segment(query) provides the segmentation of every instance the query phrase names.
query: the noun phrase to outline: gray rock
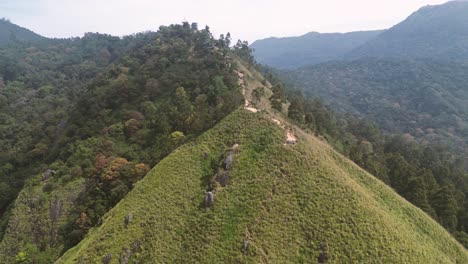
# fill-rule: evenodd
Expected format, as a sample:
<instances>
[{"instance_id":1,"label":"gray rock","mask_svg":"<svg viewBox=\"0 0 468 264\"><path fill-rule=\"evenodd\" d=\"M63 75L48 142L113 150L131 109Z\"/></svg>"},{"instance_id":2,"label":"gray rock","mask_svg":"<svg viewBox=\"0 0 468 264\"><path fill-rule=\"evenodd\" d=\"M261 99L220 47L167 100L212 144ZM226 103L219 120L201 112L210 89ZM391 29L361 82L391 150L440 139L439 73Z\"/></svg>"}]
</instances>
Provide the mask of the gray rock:
<instances>
[{"instance_id":1,"label":"gray rock","mask_svg":"<svg viewBox=\"0 0 468 264\"><path fill-rule=\"evenodd\" d=\"M228 171L224 171L220 173L219 172L216 178L216 179L223 188L229 184L230 176L230 172Z\"/></svg>"},{"instance_id":2,"label":"gray rock","mask_svg":"<svg viewBox=\"0 0 468 264\"><path fill-rule=\"evenodd\" d=\"M102 258L102 263L105 264L109 264L112 259L112 254L110 253L108 254Z\"/></svg>"},{"instance_id":3,"label":"gray rock","mask_svg":"<svg viewBox=\"0 0 468 264\"><path fill-rule=\"evenodd\" d=\"M209 192L206 192L205 199L205 207L212 207L214 204L214 195L211 191L207 191Z\"/></svg>"},{"instance_id":4,"label":"gray rock","mask_svg":"<svg viewBox=\"0 0 468 264\"><path fill-rule=\"evenodd\" d=\"M224 166L226 170L230 170L232 168L232 164L233 162L234 156L233 152L230 152L226 158L224 162Z\"/></svg>"},{"instance_id":5,"label":"gray rock","mask_svg":"<svg viewBox=\"0 0 468 264\"><path fill-rule=\"evenodd\" d=\"M121 253L119 263L122 264L128 264L132 253L129 249L123 248L123 252Z\"/></svg>"},{"instance_id":6,"label":"gray rock","mask_svg":"<svg viewBox=\"0 0 468 264\"><path fill-rule=\"evenodd\" d=\"M42 180L46 180L50 178L52 176L56 174L56 171L54 170L49 169L45 171L42 176Z\"/></svg>"},{"instance_id":7,"label":"gray rock","mask_svg":"<svg viewBox=\"0 0 468 264\"><path fill-rule=\"evenodd\" d=\"M250 241L248 240L244 240L243 247L243 252L246 253L249 247L250 243Z\"/></svg>"},{"instance_id":8,"label":"gray rock","mask_svg":"<svg viewBox=\"0 0 468 264\"><path fill-rule=\"evenodd\" d=\"M49 213L50 213L51 224L50 235L49 245L52 249L53 248L56 242L57 234L57 223L61 215L62 211L62 202L60 198L56 196L53 202L51 202L50 207Z\"/></svg>"},{"instance_id":9,"label":"gray rock","mask_svg":"<svg viewBox=\"0 0 468 264\"><path fill-rule=\"evenodd\" d=\"M61 214L62 210L62 203L61 199L57 196L56 195L54 202L51 203L50 208L50 215L52 223L54 223L57 221Z\"/></svg>"},{"instance_id":10,"label":"gray rock","mask_svg":"<svg viewBox=\"0 0 468 264\"><path fill-rule=\"evenodd\" d=\"M140 246L141 242L138 240L137 240L133 242L132 245L132 252L136 252Z\"/></svg>"},{"instance_id":11,"label":"gray rock","mask_svg":"<svg viewBox=\"0 0 468 264\"><path fill-rule=\"evenodd\" d=\"M133 219L133 215L131 214L127 214L125 217L125 225L127 225L131 223Z\"/></svg>"}]
</instances>

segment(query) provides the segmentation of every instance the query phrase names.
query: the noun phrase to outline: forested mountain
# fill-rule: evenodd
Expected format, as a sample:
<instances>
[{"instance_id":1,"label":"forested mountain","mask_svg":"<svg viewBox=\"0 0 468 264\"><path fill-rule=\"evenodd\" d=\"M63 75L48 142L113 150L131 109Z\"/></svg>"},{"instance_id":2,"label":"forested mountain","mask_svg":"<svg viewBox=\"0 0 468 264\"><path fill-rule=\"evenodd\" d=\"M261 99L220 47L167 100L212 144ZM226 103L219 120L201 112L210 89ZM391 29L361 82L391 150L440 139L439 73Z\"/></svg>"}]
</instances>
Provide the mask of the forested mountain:
<instances>
[{"instance_id":1,"label":"forested mountain","mask_svg":"<svg viewBox=\"0 0 468 264\"><path fill-rule=\"evenodd\" d=\"M443 62L430 60L365 59L349 62L332 62L314 66L304 67L294 71L285 72L285 76L291 84L298 88L304 89L305 92L322 98L337 110L344 112L348 111L370 119L377 123L389 133L408 133L422 141L450 144L454 146L464 147L468 141L468 74L468 63Z\"/></svg>"},{"instance_id":2,"label":"forested mountain","mask_svg":"<svg viewBox=\"0 0 468 264\"><path fill-rule=\"evenodd\" d=\"M462 162L442 147L420 144L403 135L386 136L375 126L359 118L337 115L319 102L284 86L272 72L256 64L247 43L240 41L231 47L230 33L215 39L207 28L200 30L195 24L185 22L180 25L162 26L159 30L121 38L108 35L87 33L83 38L20 42L0 48L0 196L1 222L0 263L118 263L189 262L215 263L226 262L304 262L312 260L322 263L365 262L378 259L384 262L409 263L468 263L468 252L453 237L468 246L467 225L466 178ZM463 83L459 72L455 72L453 77ZM394 190L403 195L408 201L401 198Z\"/></svg>"},{"instance_id":3,"label":"forested mountain","mask_svg":"<svg viewBox=\"0 0 468 264\"><path fill-rule=\"evenodd\" d=\"M13 44L16 42L35 42L45 40L45 38L27 29L21 27L12 23L8 20L3 17L0 21L0 46L8 44Z\"/></svg>"},{"instance_id":4,"label":"forested mountain","mask_svg":"<svg viewBox=\"0 0 468 264\"><path fill-rule=\"evenodd\" d=\"M373 39L346 55L347 59L353 59L367 57L431 58L461 60L468 60L468 2L464 1L451 1L445 4L433 6L427 6L422 8L397 25L385 31Z\"/></svg>"},{"instance_id":5,"label":"forested mountain","mask_svg":"<svg viewBox=\"0 0 468 264\"><path fill-rule=\"evenodd\" d=\"M322 34L313 32L300 37L278 38L270 38L256 41L250 46L255 49L254 55L259 63L282 69L293 68L335 60L353 60L363 58L391 58L416 59L429 58L443 60L468 60L468 1L451 1L442 5L426 6L410 15L407 19L387 30L354 32L342 34Z\"/></svg>"},{"instance_id":6,"label":"forested mountain","mask_svg":"<svg viewBox=\"0 0 468 264\"><path fill-rule=\"evenodd\" d=\"M49 263L60 255L61 251L79 242L89 228L99 223L100 217L117 203L150 168L179 145L212 125L243 102L236 73L232 69L233 65L228 56L227 44L231 39L214 40L208 29L198 30L186 24L162 28L156 33L148 33L122 38L89 33L83 38L48 42L41 48L29 43L2 50L4 67L2 87L2 143L1 170L3 226L8 222L0 247L3 258L0 262L10 263L22 252L33 258L33 262ZM12 207L7 207L23 184L26 179L26 183ZM238 44L239 53L247 45Z\"/></svg>"},{"instance_id":7,"label":"forested mountain","mask_svg":"<svg viewBox=\"0 0 468 264\"><path fill-rule=\"evenodd\" d=\"M89 33L82 38L63 40L47 40L38 44L24 43L20 42L15 45L5 47L0 50L0 160L1 167L0 172L1 185L0 215L4 214L8 205L21 189L25 179L38 172L50 150L57 145L61 136L64 132L67 124L68 112L78 96L97 74L138 42L145 42L150 35L138 35L122 39L106 35Z\"/></svg>"},{"instance_id":8,"label":"forested mountain","mask_svg":"<svg viewBox=\"0 0 468 264\"><path fill-rule=\"evenodd\" d=\"M294 68L310 64L314 64L334 60L341 59L344 55L365 43L380 34L383 31L360 31L362 32L340 33L322 33L312 32L298 37L276 38L271 38L255 41L251 46L254 51L255 58L260 63L272 66L278 68Z\"/></svg>"}]
</instances>

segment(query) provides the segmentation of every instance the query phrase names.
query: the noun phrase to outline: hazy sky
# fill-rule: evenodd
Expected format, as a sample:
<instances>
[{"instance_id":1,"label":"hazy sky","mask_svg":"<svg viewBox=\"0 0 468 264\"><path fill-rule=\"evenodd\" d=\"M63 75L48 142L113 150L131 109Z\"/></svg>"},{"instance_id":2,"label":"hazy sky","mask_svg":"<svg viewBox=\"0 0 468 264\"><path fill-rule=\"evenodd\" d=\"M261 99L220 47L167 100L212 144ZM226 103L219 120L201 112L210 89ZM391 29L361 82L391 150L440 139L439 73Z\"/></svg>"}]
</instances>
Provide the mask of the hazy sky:
<instances>
[{"instance_id":1,"label":"hazy sky","mask_svg":"<svg viewBox=\"0 0 468 264\"><path fill-rule=\"evenodd\" d=\"M344 32L360 30L379 29L387 28L401 21L421 7L430 4L441 4L447 0L431 0L427 1L415 0L233 0L226 1L220 0L0 0L0 17L9 18L13 22L48 37L61 37L80 36L87 32L96 32L107 33L120 36L147 30L156 30L161 25L167 25L173 23L179 23L184 20L191 22L196 21L203 26L207 23L215 35L230 31L234 39L240 38L251 42L257 39L273 36L288 36L301 35L310 31L327 32Z\"/></svg>"}]
</instances>

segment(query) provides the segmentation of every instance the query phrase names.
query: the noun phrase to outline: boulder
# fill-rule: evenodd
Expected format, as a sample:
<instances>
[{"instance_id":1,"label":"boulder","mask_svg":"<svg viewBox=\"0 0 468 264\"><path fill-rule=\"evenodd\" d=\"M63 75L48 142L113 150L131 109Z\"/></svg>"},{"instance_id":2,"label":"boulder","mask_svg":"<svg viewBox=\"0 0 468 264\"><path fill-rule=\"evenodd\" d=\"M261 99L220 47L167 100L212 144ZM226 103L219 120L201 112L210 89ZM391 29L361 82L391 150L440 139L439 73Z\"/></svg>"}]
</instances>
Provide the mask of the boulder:
<instances>
[{"instance_id":1,"label":"boulder","mask_svg":"<svg viewBox=\"0 0 468 264\"><path fill-rule=\"evenodd\" d=\"M234 155L231 151L226 158L224 162L224 166L225 170L230 170L232 168L233 158L234 160Z\"/></svg>"},{"instance_id":2,"label":"boulder","mask_svg":"<svg viewBox=\"0 0 468 264\"><path fill-rule=\"evenodd\" d=\"M128 249L124 248L123 251L120 256L120 260L119 263L122 264L128 264L130 260L131 255L131 251Z\"/></svg>"},{"instance_id":3,"label":"boulder","mask_svg":"<svg viewBox=\"0 0 468 264\"><path fill-rule=\"evenodd\" d=\"M112 254L108 253L110 254L108 254L102 258L102 263L105 264L109 264L111 262L112 258Z\"/></svg>"},{"instance_id":4,"label":"boulder","mask_svg":"<svg viewBox=\"0 0 468 264\"><path fill-rule=\"evenodd\" d=\"M216 178L216 179L223 188L229 184L230 176L230 172L228 171L224 171L219 173L218 174Z\"/></svg>"},{"instance_id":5,"label":"boulder","mask_svg":"<svg viewBox=\"0 0 468 264\"><path fill-rule=\"evenodd\" d=\"M127 214L125 217L125 225L127 225L131 223L133 219L133 215L131 214Z\"/></svg>"},{"instance_id":6,"label":"boulder","mask_svg":"<svg viewBox=\"0 0 468 264\"><path fill-rule=\"evenodd\" d=\"M246 253L249 247L250 243L251 242L247 239L248 240L244 240L243 246L243 250L244 254Z\"/></svg>"},{"instance_id":7,"label":"boulder","mask_svg":"<svg viewBox=\"0 0 468 264\"><path fill-rule=\"evenodd\" d=\"M56 174L56 171L54 170L49 169L45 171L42 176L42 180L46 180L50 178L52 176Z\"/></svg>"},{"instance_id":8,"label":"boulder","mask_svg":"<svg viewBox=\"0 0 468 264\"><path fill-rule=\"evenodd\" d=\"M205 207L212 207L214 204L214 195L211 191L207 191L209 192L206 192L205 199Z\"/></svg>"}]
</instances>

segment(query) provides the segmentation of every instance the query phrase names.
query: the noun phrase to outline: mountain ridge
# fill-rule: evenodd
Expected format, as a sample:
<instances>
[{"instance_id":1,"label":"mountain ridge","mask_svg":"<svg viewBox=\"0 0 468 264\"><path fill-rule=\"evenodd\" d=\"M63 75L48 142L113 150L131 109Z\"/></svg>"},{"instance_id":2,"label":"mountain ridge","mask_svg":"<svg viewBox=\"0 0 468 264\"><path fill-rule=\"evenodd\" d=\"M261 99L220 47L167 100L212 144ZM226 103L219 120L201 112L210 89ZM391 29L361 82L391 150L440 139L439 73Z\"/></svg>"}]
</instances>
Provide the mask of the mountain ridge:
<instances>
[{"instance_id":1,"label":"mountain ridge","mask_svg":"<svg viewBox=\"0 0 468 264\"><path fill-rule=\"evenodd\" d=\"M326 259L330 262L365 261L374 258L390 263L417 263L423 259L428 263L461 263L468 260L468 253L436 223L421 211L394 194L390 188L347 161L327 146L295 129L298 134L299 142L297 146L283 147L284 132L265 117L258 118L256 113L240 110L219 124L214 130L175 152L153 170L147 178L138 184L134 192L106 215L103 225L95 230L75 248L66 253L57 263L77 263L80 259L92 262L107 259L112 263L123 256L143 261L151 259L154 263L169 260L177 262L190 260L203 262L236 261L251 263L270 261L276 262ZM204 185L211 172L203 172L209 163L203 157L204 151L210 157L227 149L234 142L239 143L240 152L234 156L234 162L229 186L215 188L215 200L213 209L203 210ZM275 146L268 146L256 154L253 139L261 139L262 131L270 131L272 138L267 137ZM390 209L397 203L398 207L380 215L370 203L385 203ZM363 219L351 212L337 214L337 210L343 210L342 206L356 210L370 210ZM177 211L195 218L184 225L180 216L168 216ZM237 136L220 137L213 135L227 129L236 132ZM384 229L385 234L367 236L364 226L374 231ZM140 205L136 208L132 203L143 200L156 202L151 206ZM297 220L307 216L312 227L301 226ZM173 164L186 164L192 169L187 171L173 166ZM399 216L387 221L388 214L394 210ZM145 234L140 227L143 223L153 231ZM307 151L300 145L310 143L314 141L313 150L306 147ZM360 176L348 179L347 169ZM133 221L126 225L124 219L131 213ZM291 207L300 206L301 214L295 214ZM260 155L260 161L251 160L250 155ZM260 209L258 217L245 218ZM263 202L250 200L261 194ZM436 238L447 241L443 243L429 242ZM303 155L311 151L309 160L303 160ZM258 184L257 191L244 189ZM165 209L162 200L174 205ZM200 245L199 240L208 239L208 244ZM313 218L309 214L314 211L321 213ZM292 234L299 234L296 227L305 233L298 237ZM284 221L291 229L278 225ZM157 186L159 191L151 191L150 186ZM331 227L314 230L323 224ZM170 183L171 179L178 179L179 184ZM267 157L261 155L261 151L267 151ZM286 163L291 163L298 167L288 167ZM333 206L323 199L333 200ZM362 239L362 244L350 242ZM172 186L170 193L164 186ZM437 234L433 233L430 228L436 228ZM452 251L450 244L459 249ZM197 181L199 173L205 175ZM369 193L368 188L379 191ZM418 235L413 238L411 234L415 231ZM185 209L175 209L175 204ZM412 225L422 219L422 224ZM255 132L249 127L255 124ZM184 246L178 248L178 240ZM437 250L435 244L444 247ZM315 184L306 180L315 179ZM405 243L415 243L412 247ZM329 165L335 162L336 168ZM394 244L387 241L400 241ZM250 206L258 208L251 211ZM405 244L404 249L397 246ZM268 158L274 154L277 158ZM311 175L308 169L315 171ZM197 192L189 191L193 187ZM296 168L304 166L304 170ZM181 186L184 190L177 191Z\"/></svg>"},{"instance_id":2,"label":"mountain ridge","mask_svg":"<svg viewBox=\"0 0 468 264\"><path fill-rule=\"evenodd\" d=\"M325 33L311 32L301 36L296 37L276 38L269 38L255 41L251 46L254 51L254 55L259 63L267 64L273 67L286 68L292 68L302 66L308 64L314 64L339 59L348 52L366 42L382 32L377 30L375 31L358 31L346 33Z\"/></svg>"},{"instance_id":3,"label":"mountain ridge","mask_svg":"<svg viewBox=\"0 0 468 264\"><path fill-rule=\"evenodd\" d=\"M336 152L326 143L312 136L293 125L267 105L259 106L247 100L245 108L234 111L213 128L179 148L160 163L136 186L134 190L106 215L101 226L94 229L79 245L65 253L57 263L99 262L115 263L119 261L186 262L240 262L247 263L270 262L278 263L316 260L320 263L362 262L376 259L388 263L461 263L468 260L468 252L431 218L399 196L390 188ZM245 67L240 69L247 88L246 92L255 94L257 74ZM292 130L297 142L288 145L287 138ZM215 198L211 202L207 201L208 192ZM260 90L270 90L268 83Z\"/></svg>"},{"instance_id":4,"label":"mountain ridge","mask_svg":"<svg viewBox=\"0 0 468 264\"><path fill-rule=\"evenodd\" d=\"M30 30L17 25L4 18L0 19L0 45L12 44L16 41L25 42L35 42L45 40L46 38Z\"/></svg>"},{"instance_id":5,"label":"mountain ridge","mask_svg":"<svg viewBox=\"0 0 468 264\"><path fill-rule=\"evenodd\" d=\"M406 19L354 50L346 54L345 58L352 59L371 57L419 58L428 58L458 60L468 59L467 39L468 35L468 3L464 1L455 1L439 5L435 5L423 7L412 14Z\"/></svg>"}]
</instances>

